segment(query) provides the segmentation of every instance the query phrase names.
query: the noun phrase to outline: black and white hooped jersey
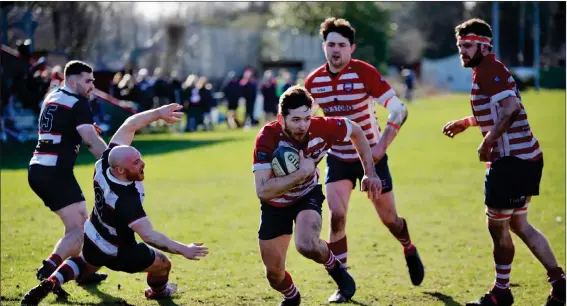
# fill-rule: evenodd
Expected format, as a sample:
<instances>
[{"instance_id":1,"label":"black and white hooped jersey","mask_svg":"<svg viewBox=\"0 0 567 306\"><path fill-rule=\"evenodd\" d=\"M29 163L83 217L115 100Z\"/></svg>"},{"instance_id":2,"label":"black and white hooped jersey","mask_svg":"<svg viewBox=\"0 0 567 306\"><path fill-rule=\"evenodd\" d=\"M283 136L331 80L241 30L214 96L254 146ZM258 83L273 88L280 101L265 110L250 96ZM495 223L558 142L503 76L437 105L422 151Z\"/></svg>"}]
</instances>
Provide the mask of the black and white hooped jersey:
<instances>
[{"instance_id":1,"label":"black and white hooped jersey","mask_svg":"<svg viewBox=\"0 0 567 306\"><path fill-rule=\"evenodd\" d=\"M83 125L93 125L93 114L89 102L86 98L80 96L72 93L64 87L56 90L48 94L42 107L38 122L38 142L32 157L30 161L30 165L38 164L45 166L54 166L62 168L73 168L77 157L82 139L78 131Z\"/></svg>"},{"instance_id":2,"label":"black and white hooped jersey","mask_svg":"<svg viewBox=\"0 0 567 306\"><path fill-rule=\"evenodd\" d=\"M110 150L118 144L111 143L100 159L95 163L94 184L95 205L89 218L85 223L84 228L86 236L103 252L114 257L118 254L118 248L127 245L136 244L134 232L131 228L134 224L147 217L142 205L145 196L143 183L138 181L132 182L122 182L112 175L108 159Z\"/></svg>"}]
</instances>

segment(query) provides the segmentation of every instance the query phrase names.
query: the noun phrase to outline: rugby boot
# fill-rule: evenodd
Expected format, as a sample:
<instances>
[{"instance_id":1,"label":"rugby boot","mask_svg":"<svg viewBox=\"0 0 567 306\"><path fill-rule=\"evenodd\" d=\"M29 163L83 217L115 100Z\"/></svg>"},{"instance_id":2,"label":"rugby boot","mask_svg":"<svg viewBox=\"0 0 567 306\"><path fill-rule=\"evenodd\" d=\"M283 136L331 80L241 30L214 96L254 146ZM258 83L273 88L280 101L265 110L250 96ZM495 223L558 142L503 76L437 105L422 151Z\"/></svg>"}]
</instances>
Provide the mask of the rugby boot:
<instances>
[{"instance_id":1,"label":"rugby boot","mask_svg":"<svg viewBox=\"0 0 567 306\"><path fill-rule=\"evenodd\" d=\"M504 290L497 290L497 291L493 289L477 300L466 303L466 306L509 306L514 303L514 299L510 289Z\"/></svg>"},{"instance_id":2,"label":"rugby boot","mask_svg":"<svg viewBox=\"0 0 567 306\"><path fill-rule=\"evenodd\" d=\"M328 302L333 303L342 303L350 300L354 295L356 291L356 284L354 280L350 274L346 270L343 264L337 259L335 263L335 268L328 272L338 286L339 288L329 297Z\"/></svg>"},{"instance_id":3,"label":"rugby boot","mask_svg":"<svg viewBox=\"0 0 567 306\"><path fill-rule=\"evenodd\" d=\"M549 295L545 304L543 305L546 306L565 306L566 304L566 302L558 299L551 295Z\"/></svg>"},{"instance_id":4,"label":"rugby boot","mask_svg":"<svg viewBox=\"0 0 567 306\"><path fill-rule=\"evenodd\" d=\"M283 299L280 304L280 306L296 306L300 305L301 301L301 297L299 293L292 299Z\"/></svg>"},{"instance_id":5,"label":"rugby boot","mask_svg":"<svg viewBox=\"0 0 567 306\"><path fill-rule=\"evenodd\" d=\"M146 288L145 290L145 294L146 298L151 299L158 299L169 298L174 295L177 291L177 284L173 283L168 283L163 291L159 292L155 292L150 288Z\"/></svg>"},{"instance_id":6,"label":"rugby boot","mask_svg":"<svg viewBox=\"0 0 567 306\"><path fill-rule=\"evenodd\" d=\"M53 271L45 266L45 262L44 261L44 265L37 270L36 276L38 280L42 281L46 279L51 275ZM66 298L71 295L65 291L59 284L56 284L53 290L52 290L55 295L57 295L58 298L62 299L66 299Z\"/></svg>"},{"instance_id":7,"label":"rugby boot","mask_svg":"<svg viewBox=\"0 0 567 306\"><path fill-rule=\"evenodd\" d=\"M566 281L565 279L562 279L555 281L552 286L552 289L549 296L548 297L545 305L543 306L565 306L566 304L565 299L566 301Z\"/></svg>"},{"instance_id":8,"label":"rugby boot","mask_svg":"<svg viewBox=\"0 0 567 306\"><path fill-rule=\"evenodd\" d=\"M411 281L414 286L419 286L422 282L424 278L424 268L417 249L414 245L410 250L404 252L404 257L405 255L406 262L410 276Z\"/></svg>"},{"instance_id":9,"label":"rugby boot","mask_svg":"<svg viewBox=\"0 0 567 306\"><path fill-rule=\"evenodd\" d=\"M43 279L39 285L33 288L25 294L21 302L21 306L34 306L39 304L49 293L53 291L56 286L56 283L47 279Z\"/></svg>"}]
</instances>

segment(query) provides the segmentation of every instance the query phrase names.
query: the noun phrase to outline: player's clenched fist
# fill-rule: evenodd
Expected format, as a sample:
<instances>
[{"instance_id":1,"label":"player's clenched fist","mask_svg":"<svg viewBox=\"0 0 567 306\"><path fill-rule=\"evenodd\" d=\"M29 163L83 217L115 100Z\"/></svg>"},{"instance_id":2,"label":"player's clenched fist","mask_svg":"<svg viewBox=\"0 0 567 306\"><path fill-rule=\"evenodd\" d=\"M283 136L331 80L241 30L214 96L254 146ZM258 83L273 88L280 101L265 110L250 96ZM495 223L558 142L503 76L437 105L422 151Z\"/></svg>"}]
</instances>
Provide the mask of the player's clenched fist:
<instances>
[{"instance_id":1,"label":"player's clenched fist","mask_svg":"<svg viewBox=\"0 0 567 306\"><path fill-rule=\"evenodd\" d=\"M467 126L463 120L455 120L448 122L443 128L443 134L451 138L462 132L467 129L468 126Z\"/></svg>"},{"instance_id":2,"label":"player's clenched fist","mask_svg":"<svg viewBox=\"0 0 567 306\"><path fill-rule=\"evenodd\" d=\"M299 155L299 170L300 168L304 172L306 177L308 177L314 173L315 171L315 163L313 159L309 157L305 156L305 154L303 150L301 150L298 155Z\"/></svg>"},{"instance_id":3,"label":"player's clenched fist","mask_svg":"<svg viewBox=\"0 0 567 306\"><path fill-rule=\"evenodd\" d=\"M198 256L199 257L205 257L208 253L208 247L204 246L202 242L196 242L189 245L185 248L182 250L181 255L182 255L186 258L192 260L199 260Z\"/></svg>"}]
</instances>

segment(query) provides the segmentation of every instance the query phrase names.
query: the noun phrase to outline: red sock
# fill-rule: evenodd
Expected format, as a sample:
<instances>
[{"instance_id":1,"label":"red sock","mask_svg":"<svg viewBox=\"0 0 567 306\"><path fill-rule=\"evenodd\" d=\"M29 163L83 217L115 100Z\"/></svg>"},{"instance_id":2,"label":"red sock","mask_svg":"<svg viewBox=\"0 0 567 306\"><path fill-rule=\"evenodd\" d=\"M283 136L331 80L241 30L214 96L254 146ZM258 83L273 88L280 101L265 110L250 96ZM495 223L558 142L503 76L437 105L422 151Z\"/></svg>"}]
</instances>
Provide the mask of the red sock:
<instances>
[{"instance_id":1,"label":"red sock","mask_svg":"<svg viewBox=\"0 0 567 306\"><path fill-rule=\"evenodd\" d=\"M164 291L166 289L168 281L168 274L164 275L153 275L148 272L147 275L147 284L149 285L153 292L160 293Z\"/></svg>"},{"instance_id":2,"label":"red sock","mask_svg":"<svg viewBox=\"0 0 567 306\"><path fill-rule=\"evenodd\" d=\"M79 275L82 269L84 269L84 263L80 257L74 257L68 259L55 270L50 277L48 277L49 280L57 284L61 285L71 280L76 279Z\"/></svg>"},{"instance_id":3,"label":"red sock","mask_svg":"<svg viewBox=\"0 0 567 306\"><path fill-rule=\"evenodd\" d=\"M324 263L325 268L330 271L334 269L336 265L336 258L331 250L329 248L329 255L327 260L326 263Z\"/></svg>"},{"instance_id":4,"label":"red sock","mask_svg":"<svg viewBox=\"0 0 567 306\"><path fill-rule=\"evenodd\" d=\"M401 218L403 223L402 224L402 228L399 232L395 232L390 229L390 231L396 239L400 242L404 249L404 252L406 255L413 251L415 248L412 243L411 240L406 220L403 218Z\"/></svg>"},{"instance_id":5,"label":"red sock","mask_svg":"<svg viewBox=\"0 0 567 306\"><path fill-rule=\"evenodd\" d=\"M283 294L285 299L287 300L295 298L299 293L298 289L295 286L292 279L290 274L286 271L285 272L285 276L282 282L278 285L273 288L275 289Z\"/></svg>"},{"instance_id":6,"label":"red sock","mask_svg":"<svg viewBox=\"0 0 567 306\"><path fill-rule=\"evenodd\" d=\"M337 259L342 263L345 264L347 263L347 236L343 237L343 238L335 242L332 242L328 243L329 248Z\"/></svg>"}]
</instances>

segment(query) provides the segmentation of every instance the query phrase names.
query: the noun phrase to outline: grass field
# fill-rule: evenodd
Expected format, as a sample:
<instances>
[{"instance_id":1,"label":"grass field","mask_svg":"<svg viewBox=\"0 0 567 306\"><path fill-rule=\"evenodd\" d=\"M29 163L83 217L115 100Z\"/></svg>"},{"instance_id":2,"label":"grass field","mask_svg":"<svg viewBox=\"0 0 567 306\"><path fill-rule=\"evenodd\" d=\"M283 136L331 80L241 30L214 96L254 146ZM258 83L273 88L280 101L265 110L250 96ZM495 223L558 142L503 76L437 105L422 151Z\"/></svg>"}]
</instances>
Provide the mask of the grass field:
<instances>
[{"instance_id":1,"label":"grass field","mask_svg":"<svg viewBox=\"0 0 567 306\"><path fill-rule=\"evenodd\" d=\"M494 276L491 242L485 224L483 190L485 165L477 160L476 149L481 140L480 131L472 129L452 140L442 135L441 128L447 121L471 114L467 95L453 95L416 101L409 105L409 119L389 151L398 211L407 218L412 239L419 248L426 270L426 277L420 288L411 285L399 244L382 224L364 194L357 192L352 199L347 223L350 271L357 281L358 291L354 298L356 305L460 305L485 293L491 286ZM280 294L271 289L265 279L257 244L257 230L259 223L259 203L255 196L251 169L253 141L258 130L228 131L223 128L216 132L176 135L141 135L134 142L146 160L146 192L145 209L157 229L182 242L204 241L210 248L210 256L199 262L185 260L179 256L171 256L173 264L171 281L178 283L180 291L175 298L160 305L279 305ZM50 252L62 233L60 221L39 200L27 185L27 166L34 143L2 148L1 198L1 292L3 305L16 305L26 291L37 284L35 270ZM525 92L523 99L534 132L546 156L540 196L534 199L530 211L530 219L548 238L561 265L565 267L565 91ZM83 288L70 283L64 287L73 295L67 302L57 303L53 294L43 302L50 305L158 305L156 301L147 301L142 294L146 286L144 274L131 275L109 271L109 277L102 285ZM515 236L517 245L511 279L517 305L542 305L549 290L544 269ZM287 268L302 294L304 305L324 305L335 287L323 267L302 257L291 246L288 252ZM94 160L84 148L75 171L91 209L93 203L92 178ZM328 208L324 205L322 238L328 238ZM383 123L386 112L380 109L379 116ZM320 167L324 175L324 161Z\"/></svg>"}]
</instances>

